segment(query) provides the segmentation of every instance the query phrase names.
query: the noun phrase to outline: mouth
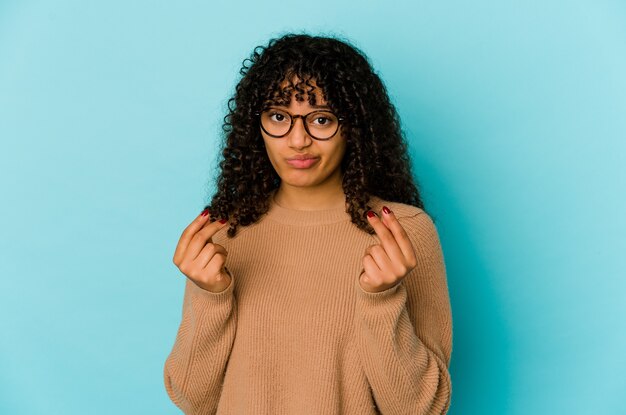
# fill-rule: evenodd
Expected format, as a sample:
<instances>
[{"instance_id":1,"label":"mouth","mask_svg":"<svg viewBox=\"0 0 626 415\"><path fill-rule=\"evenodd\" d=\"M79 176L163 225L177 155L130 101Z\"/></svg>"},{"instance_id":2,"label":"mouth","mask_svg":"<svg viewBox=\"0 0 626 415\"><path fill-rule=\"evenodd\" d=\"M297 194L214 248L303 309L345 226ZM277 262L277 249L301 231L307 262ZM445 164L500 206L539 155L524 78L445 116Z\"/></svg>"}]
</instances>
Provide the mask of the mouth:
<instances>
[{"instance_id":1,"label":"mouth","mask_svg":"<svg viewBox=\"0 0 626 415\"><path fill-rule=\"evenodd\" d=\"M287 158L287 160L301 160L318 158L320 157L316 156L315 156L311 154L300 154L302 155L297 155L293 157Z\"/></svg>"},{"instance_id":2,"label":"mouth","mask_svg":"<svg viewBox=\"0 0 626 415\"><path fill-rule=\"evenodd\" d=\"M288 159L287 158L287 163L293 167L301 169L305 169L310 167L317 163L320 159L319 157L309 157L307 158L298 159L300 158Z\"/></svg>"}]
</instances>

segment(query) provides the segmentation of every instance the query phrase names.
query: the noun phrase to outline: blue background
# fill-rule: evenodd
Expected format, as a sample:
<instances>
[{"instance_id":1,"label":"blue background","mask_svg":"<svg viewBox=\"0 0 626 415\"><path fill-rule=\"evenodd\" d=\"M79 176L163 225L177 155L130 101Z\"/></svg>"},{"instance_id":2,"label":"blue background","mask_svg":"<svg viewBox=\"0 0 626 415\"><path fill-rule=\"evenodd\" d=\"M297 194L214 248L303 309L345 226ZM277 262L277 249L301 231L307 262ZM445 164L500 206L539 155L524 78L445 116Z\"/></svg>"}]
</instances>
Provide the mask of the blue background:
<instances>
[{"instance_id":1,"label":"blue background","mask_svg":"<svg viewBox=\"0 0 626 415\"><path fill-rule=\"evenodd\" d=\"M4 1L0 2L0 183L3 195L0 210L0 414L177 414L165 391L161 373L179 324L185 276L172 263L174 249L184 227L197 215L213 189L220 126L242 62L256 46L289 30L345 36L365 51L384 80L401 116L427 207L437 221L447 265L454 320L454 341L451 368L454 389L450 414L626 414L625 256L626 100L626 4L618 1L503 1L293 2L107 1Z\"/></svg>"}]
</instances>

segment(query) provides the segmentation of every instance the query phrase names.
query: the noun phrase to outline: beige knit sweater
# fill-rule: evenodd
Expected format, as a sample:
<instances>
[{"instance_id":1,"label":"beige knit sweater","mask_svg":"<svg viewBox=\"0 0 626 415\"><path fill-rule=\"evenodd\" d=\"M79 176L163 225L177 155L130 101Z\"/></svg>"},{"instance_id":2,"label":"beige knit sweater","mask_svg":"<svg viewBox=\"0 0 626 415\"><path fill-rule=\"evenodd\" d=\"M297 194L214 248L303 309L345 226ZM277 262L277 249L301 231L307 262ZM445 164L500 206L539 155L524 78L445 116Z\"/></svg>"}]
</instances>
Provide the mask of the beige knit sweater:
<instances>
[{"instance_id":1,"label":"beige knit sweater","mask_svg":"<svg viewBox=\"0 0 626 415\"><path fill-rule=\"evenodd\" d=\"M415 250L418 264L399 284L383 292L371 293L363 290L358 282L366 247L380 242L375 234L370 235L354 226L344 208L316 211L293 210L278 205L272 198L269 212L253 225L241 228L232 240L226 236L227 225L214 234L213 242L223 245L229 251L225 265L233 278L229 287L220 293L205 291L186 278L181 321L173 347L163 366L165 388L171 400L186 414L317 415L346 414L445 414L450 406L451 382L448 369L452 350L452 319L443 254L436 228L429 215L419 208L374 197L369 203L379 215L383 204L391 209L407 232Z\"/></svg>"}]
</instances>

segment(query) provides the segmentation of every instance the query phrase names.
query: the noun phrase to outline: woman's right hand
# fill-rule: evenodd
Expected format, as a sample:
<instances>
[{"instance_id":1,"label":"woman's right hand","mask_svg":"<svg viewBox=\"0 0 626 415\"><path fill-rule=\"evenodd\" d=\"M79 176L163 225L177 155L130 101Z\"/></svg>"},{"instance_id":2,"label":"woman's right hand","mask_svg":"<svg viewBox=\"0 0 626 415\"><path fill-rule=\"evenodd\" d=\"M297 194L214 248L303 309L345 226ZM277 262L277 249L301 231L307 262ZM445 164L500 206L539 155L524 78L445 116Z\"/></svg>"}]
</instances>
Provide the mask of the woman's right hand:
<instances>
[{"instance_id":1,"label":"woman's right hand","mask_svg":"<svg viewBox=\"0 0 626 415\"><path fill-rule=\"evenodd\" d=\"M174 254L173 261L180 271L199 287L205 290L215 293L221 292L229 286L231 278L224 265L228 253L223 246L212 242L212 236L227 223L225 219L223 224L219 221L210 222L210 215L206 209L192 222L186 227L180 238Z\"/></svg>"}]
</instances>

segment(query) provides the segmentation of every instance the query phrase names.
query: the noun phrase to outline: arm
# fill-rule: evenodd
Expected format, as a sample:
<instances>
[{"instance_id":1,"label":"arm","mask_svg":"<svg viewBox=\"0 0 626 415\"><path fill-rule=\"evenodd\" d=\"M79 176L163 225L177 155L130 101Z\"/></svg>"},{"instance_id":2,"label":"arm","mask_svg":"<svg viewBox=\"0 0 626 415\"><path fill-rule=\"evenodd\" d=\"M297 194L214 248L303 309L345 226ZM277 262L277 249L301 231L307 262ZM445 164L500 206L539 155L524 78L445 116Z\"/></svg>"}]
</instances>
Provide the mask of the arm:
<instances>
[{"instance_id":1,"label":"arm","mask_svg":"<svg viewBox=\"0 0 626 415\"><path fill-rule=\"evenodd\" d=\"M165 363L163 375L166 390L171 400L186 414L215 414L225 370L236 332L236 302L233 292L234 280L231 274L231 283L225 290L215 293L202 289L190 280L186 278L182 317L173 348Z\"/></svg>"},{"instance_id":2,"label":"arm","mask_svg":"<svg viewBox=\"0 0 626 415\"><path fill-rule=\"evenodd\" d=\"M363 290L356 279L357 301L356 318L360 358L377 404L384 415L401 414L420 414L424 415L445 414L449 408L451 395L451 381L448 369L452 350L452 319L443 254L435 225L425 212L420 212L413 216L397 218L411 239L418 263L400 283L384 291L374 293Z\"/></svg>"}]
</instances>

